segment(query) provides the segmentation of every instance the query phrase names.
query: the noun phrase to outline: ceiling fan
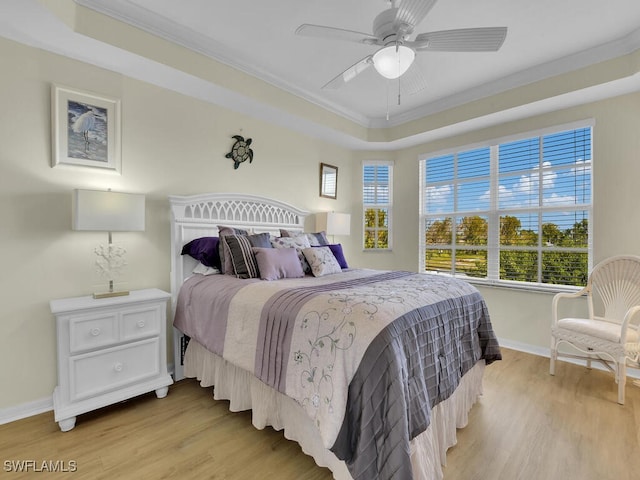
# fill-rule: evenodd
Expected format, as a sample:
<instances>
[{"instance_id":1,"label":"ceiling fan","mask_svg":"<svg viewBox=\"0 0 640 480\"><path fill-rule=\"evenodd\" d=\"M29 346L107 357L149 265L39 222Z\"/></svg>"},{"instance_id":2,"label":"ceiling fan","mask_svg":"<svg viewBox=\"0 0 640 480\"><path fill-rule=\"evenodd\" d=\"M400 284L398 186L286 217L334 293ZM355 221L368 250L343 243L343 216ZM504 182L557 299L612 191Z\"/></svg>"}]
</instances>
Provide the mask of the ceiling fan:
<instances>
[{"instance_id":1,"label":"ceiling fan","mask_svg":"<svg viewBox=\"0 0 640 480\"><path fill-rule=\"evenodd\" d=\"M340 88L373 65L377 72L388 79L398 78L405 74L414 61L416 53L427 51L452 52L480 52L497 51L502 45L507 35L507 27L490 27L458 29L421 33L410 39L415 28L426 16L438 0L391 0L391 8L383 11L375 19L373 25L373 34L359 32L326 26L307 24L300 25L295 31L297 35L353 42L380 47L377 51L360 60L328 82L321 88L332 89ZM418 91L422 87L418 87L413 90Z\"/></svg>"}]
</instances>

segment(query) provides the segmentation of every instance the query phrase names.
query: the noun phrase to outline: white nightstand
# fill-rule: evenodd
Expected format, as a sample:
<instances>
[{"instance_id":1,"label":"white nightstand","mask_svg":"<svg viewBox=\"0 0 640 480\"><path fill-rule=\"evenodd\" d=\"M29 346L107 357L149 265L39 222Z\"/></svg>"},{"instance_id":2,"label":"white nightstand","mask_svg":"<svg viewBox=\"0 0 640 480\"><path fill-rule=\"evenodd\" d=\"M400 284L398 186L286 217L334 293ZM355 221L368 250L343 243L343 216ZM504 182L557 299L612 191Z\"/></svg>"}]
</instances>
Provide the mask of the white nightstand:
<instances>
[{"instance_id":1,"label":"white nightstand","mask_svg":"<svg viewBox=\"0 0 640 480\"><path fill-rule=\"evenodd\" d=\"M168 387L174 382L167 371L166 358L166 310L169 293L156 289L133 291L127 296L99 299L95 299L91 296L54 300L50 302L51 311L56 316L57 330L58 385L53 394L55 418L63 432L74 428L77 415L155 390L157 397L162 398L167 395Z\"/></svg>"}]
</instances>

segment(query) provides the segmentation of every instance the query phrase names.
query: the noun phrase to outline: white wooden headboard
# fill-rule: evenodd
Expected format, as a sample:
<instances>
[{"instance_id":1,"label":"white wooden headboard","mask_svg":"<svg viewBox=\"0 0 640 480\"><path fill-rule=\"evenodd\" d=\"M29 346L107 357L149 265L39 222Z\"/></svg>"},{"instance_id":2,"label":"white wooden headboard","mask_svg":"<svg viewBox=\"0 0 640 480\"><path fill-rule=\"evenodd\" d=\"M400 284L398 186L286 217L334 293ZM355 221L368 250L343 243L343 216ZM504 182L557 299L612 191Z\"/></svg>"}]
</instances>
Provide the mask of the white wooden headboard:
<instances>
[{"instance_id":1,"label":"white wooden headboard","mask_svg":"<svg viewBox=\"0 0 640 480\"><path fill-rule=\"evenodd\" d=\"M206 236L217 236L219 225L245 229L253 233L268 232L278 237L281 229L304 232L304 221L309 212L297 208L283 202L255 195L224 193L210 193L187 196L169 195L171 218L171 280L172 310L174 314L179 290L184 280L190 276L197 262L187 255L181 255L183 245L194 239ZM183 379L182 364L182 355L183 345L182 334L174 328L174 380Z\"/></svg>"}]
</instances>

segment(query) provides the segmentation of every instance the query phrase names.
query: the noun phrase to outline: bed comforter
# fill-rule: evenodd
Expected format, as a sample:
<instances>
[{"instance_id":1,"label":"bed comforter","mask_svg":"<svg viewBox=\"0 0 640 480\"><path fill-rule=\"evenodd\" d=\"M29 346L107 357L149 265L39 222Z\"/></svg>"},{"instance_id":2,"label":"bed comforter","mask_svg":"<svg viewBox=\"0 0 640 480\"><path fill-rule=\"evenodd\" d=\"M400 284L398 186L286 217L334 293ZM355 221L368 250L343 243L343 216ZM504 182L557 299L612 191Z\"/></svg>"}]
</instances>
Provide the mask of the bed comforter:
<instances>
[{"instance_id":1,"label":"bed comforter","mask_svg":"<svg viewBox=\"0 0 640 480\"><path fill-rule=\"evenodd\" d=\"M239 280L227 275L194 276L185 281L179 295L174 324L181 331L226 360L253 373L266 384L297 401L314 422L325 446L345 461L354 479L412 479L409 442L429 426L431 407L451 396L464 374L480 360L490 363L501 358L498 342L493 332L485 303L478 291L468 283L450 277L406 272L366 270L351 270L335 276L273 281Z\"/></svg>"}]
</instances>

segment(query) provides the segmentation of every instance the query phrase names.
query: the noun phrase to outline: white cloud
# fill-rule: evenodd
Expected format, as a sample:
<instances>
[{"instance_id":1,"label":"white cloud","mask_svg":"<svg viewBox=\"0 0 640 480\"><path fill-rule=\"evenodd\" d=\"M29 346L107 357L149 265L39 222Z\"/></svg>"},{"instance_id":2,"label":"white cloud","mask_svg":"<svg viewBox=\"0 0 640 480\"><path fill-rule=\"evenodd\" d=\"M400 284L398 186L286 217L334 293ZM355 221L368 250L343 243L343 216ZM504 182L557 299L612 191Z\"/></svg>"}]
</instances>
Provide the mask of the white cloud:
<instances>
[{"instance_id":1,"label":"white cloud","mask_svg":"<svg viewBox=\"0 0 640 480\"><path fill-rule=\"evenodd\" d=\"M539 187L539 169L536 165L530 174L521 176L518 182L514 188L515 191L524 195L537 195ZM557 174L553 171L546 171L542 173L543 188L550 189L554 187L555 181ZM551 166L550 162L543 162L543 168Z\"/></svg>"},{"instance_id":2,"label":"white cloud","mask_svg":"<svg viewBox=\"0 0 640 480\"><path fill-rule=\"evenodd\" d=\"M441 205L445 204L449 201L451 201L452 189L452 185L446 185L438 187L431 186L426 188L426 200L429 205Z\"/></svg>"},{"instance_id":3,"label":"white cloud","mask_svg":"<svg viewBox=\"0 0 640 480\"><path fill-rule=\"evenodd\" d=\"M539 189L539 170L537 166L529 174L520 176L520 177L511 190L501 184L499 187L500 202L501 206L515 207L526 206L532 199L537 202ZM542 175L543 188L545 192L552 192L551 194L545 196L543 201L545 205L560 205L575 204L576 200L575 196L569 195L560 195L551 191L555 188L555 186L558 175L556 171L544 171ZM581 175L589 174L591 170L591 161L587 160L577 159L570 173L580 176ZM543 162L543 168L551 166L550 162Z\"/></svg>"},{"instance_id":4,"label":"white cloud","mask_svg":"<svg viewBox=\"0 0 640 480\"><path fill-rule=\"evenodd\" d=\"M501 202L507 202L512 200L515 195L512 190L509 189L505 186L500 184L498 188L499 188L499 198ZM479 197L480 201L486 202L490 200L490 190L488 190Z\"/></svg>"},{"instance_id":5,"label":"white cloud","mask_svg":"<svg viewBox=\"0 0 640 480\"><path fill-rule=\"evenodd\" d=\"M575 196L560 196L554 193L549 196L544 198L544 203L546 206L551 205L560 205L575 204L576 200Z\"/></svg>"},{"instance_id":6,"label":"white cloud","mask_svg":"<svg viewBox=\"0 0 640 480\"><path fill-rule=\"evenodd\" d=\"M575 166L572 170L572 173L574 173L578 175L583 175L592 173L591 172L591 160L585 160L579 159L575 161Z\"/></svg>"}]
</instances>

